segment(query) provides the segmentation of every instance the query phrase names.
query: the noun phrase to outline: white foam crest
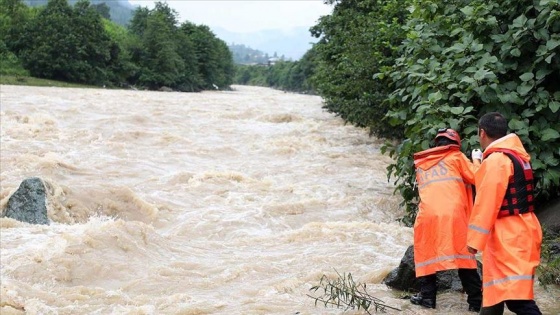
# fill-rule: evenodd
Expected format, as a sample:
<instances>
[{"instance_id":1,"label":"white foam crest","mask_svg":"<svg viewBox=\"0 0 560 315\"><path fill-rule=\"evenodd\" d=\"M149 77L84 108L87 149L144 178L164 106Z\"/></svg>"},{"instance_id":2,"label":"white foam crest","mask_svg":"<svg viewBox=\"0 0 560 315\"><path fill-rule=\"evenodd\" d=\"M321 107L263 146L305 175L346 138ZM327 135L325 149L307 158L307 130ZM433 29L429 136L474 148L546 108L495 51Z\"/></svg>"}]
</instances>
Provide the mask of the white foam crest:
<instances>
[{"instance_id":1,"label":"white foam crest","mask_svg":"<svg viewBox=\"0 0 560 315\"><path fill-rule=\"evenodd\" d=\"M352 273L356 280L367 282L370 293L391 305L403 308L402 314L417 314L418 308L399 298L379 281L398 264L412 240L412 230L394 222L403 210L399 208L400 198L392 195L394 187L387 179L385 169L392 159L380 153L381 141L369 136L366 129L356 128L322 109L321 97L288 93L264 88L235 86L233 91L190 93L2 86L0 177L0 206L5 209L8 199L25 177L40 177L48 183L49 226L36 226L0 217L0 313L39 314L215 314L234 315L257 314L341 314L341 310L323 308L306 295L324 274L335 278L335 271ZM463 294L442 295L444 306L433 314L446 314L464 304ZM555 300L538 291L539 305L551 305Z\"/></svg>"}]
</instances>

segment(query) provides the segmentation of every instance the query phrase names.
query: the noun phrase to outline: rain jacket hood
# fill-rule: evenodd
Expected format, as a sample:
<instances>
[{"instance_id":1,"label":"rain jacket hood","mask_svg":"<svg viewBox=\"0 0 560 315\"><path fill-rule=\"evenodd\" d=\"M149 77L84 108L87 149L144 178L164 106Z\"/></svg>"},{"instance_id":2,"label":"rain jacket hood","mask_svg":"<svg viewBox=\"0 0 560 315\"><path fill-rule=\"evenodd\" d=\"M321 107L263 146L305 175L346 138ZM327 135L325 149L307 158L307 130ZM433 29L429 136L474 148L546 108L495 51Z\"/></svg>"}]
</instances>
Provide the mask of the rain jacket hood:
<instances>
[{"instance_id":1,"label":"rain jacket hood","mask_svg":"<svg viewBox=\"0 0 560 315\"><path fill-rule=\"evenodd\" d=\"M416 168L419 169L426 170L431 168L439 163L443 159L447 156L449 152L456 151L460 151L460 147L457 145L448 145L446 146L436 147L419 152L414 154L414 163Z\"/></svg>"},{"instance_id":2,"label":"rain jacket hood","mask_svg":"<svg viewBox=\"0 0 560 315\"><path fill-rule=\"evenodd\" d=\"M510 150L516 153L519 157L525 161L530 161L530 155L526 151L523 146L519 137L515 134L512 133L496 140L489 145L484 151L483 156L485 158L489 155L501 149L505 149Z\"/></svg>"}]
</instances>

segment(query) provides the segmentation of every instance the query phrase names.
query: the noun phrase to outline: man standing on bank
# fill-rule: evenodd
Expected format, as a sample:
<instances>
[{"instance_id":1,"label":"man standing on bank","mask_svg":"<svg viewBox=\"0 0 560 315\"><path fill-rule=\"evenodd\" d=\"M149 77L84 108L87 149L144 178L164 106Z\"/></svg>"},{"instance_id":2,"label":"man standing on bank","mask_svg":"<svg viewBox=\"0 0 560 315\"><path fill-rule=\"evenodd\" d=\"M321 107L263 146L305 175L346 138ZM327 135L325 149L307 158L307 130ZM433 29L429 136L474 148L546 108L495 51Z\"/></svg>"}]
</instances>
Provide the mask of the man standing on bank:
<instances>
[{"instance_id":1,"label":"man standing on bank","mask_svg":"<svg viewBox=\"0 0 560 315\"><path fill-rule=\"evenodd\" d=\"M468 227L467 244L470 253L474 254L478 251L482 251L483 277L483 307L480 313L485 315L503 314L504 304L515 314L533 315L541 313L534 300L534 274L540 260L540 250L542 239L542 233L540 223L533 212L534 206L533 175L530 163L530 157L516 134L507 134L508 121L499 113L493 112L480 117L478 126L479 140L483 151L483 161L475 176L477 194Z\"/></svg>"},{"instance_id":2,"label":"man standing on bank","mask_svg":"<svg viewBox=\"0 0 560 315\"><path fill-rule=\"evenodd\" d=\"M420 285L420 293L411 297L410 301L415 304L430 308L436 308L437 282L436 273L440 271L458 269L458 274L466 293L470 311L479 312L482 301L481 280L477 270L477 262L474 255L468 252L466 238L468 221L473 203L472 189L475 167L461 151L461 139L455 130L444 128L438 131L435 140L436 147L414 154L414 159L419 195L419 209L414 226L414 252L415 272Z\"/></svg>"}]
</instances>

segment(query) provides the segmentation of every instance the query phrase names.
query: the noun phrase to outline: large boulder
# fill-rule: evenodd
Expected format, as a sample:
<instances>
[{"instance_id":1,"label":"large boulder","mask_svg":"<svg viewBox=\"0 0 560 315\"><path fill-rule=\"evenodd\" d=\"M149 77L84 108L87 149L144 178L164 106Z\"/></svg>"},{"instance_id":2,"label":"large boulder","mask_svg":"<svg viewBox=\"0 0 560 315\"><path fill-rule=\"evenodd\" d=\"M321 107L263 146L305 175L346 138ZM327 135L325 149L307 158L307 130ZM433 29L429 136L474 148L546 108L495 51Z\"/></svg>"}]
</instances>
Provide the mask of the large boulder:
<instances>
[{"instance_id":1,"label":"large boulder","mask_svg":"<svg viewBox=\"0 0 560 315\"><path fill-rule=\"evenodd\" d=\"M535 212L543 228L551 239L556 239L549 242L546 247L550 251L548 252L550 261L560 258L560 243L556 241L560 236L560 199L555 199L557 200L553 200L539 209Z\"/></svg>"},{"instance_id":2,"label":"large boulder","mask_svg":"<svg viewBox=\"0 0 560 315\"><path fill-rule=\"evenodd\" d=\"M406 251L398 267L390 272L382 282L392 288L403 291L420 291L420 286L418 280L416 279L414 265L414 253L413 246L410 246ZM457 270L448 270L437 273L437 284L439 292L447 290L457 291L461 291L463 290L461 282L458 276ZM479 275L481 272L481 265L478 261L478 265Z\"/></svg>"},{"instance_id":3,"label":"large boulder","mask_svg":"<svg viewBox=\"0 0 560 315\"><path fill-rule=\"evenodd\" d=\"M42 180L36 177L24 179L19 187L9 199L7 204L7 208L4 215L6 217L11 218L16 220L33 224L42 224L49 225L50 221L48 220L46 201L47 199L45 186Z\"/></svg>"},{"instance_id":4,"label":"large boulder","mask_svg":"<svg viewBox=\"0 0 560 315\"><path fill-rule=\"evenodd\" d=\"M535 212L542 226L550 231L554 233L560 233L560 199L556 199L551 201L539 209L538 208Z\"/></svg>"}]
</instances>

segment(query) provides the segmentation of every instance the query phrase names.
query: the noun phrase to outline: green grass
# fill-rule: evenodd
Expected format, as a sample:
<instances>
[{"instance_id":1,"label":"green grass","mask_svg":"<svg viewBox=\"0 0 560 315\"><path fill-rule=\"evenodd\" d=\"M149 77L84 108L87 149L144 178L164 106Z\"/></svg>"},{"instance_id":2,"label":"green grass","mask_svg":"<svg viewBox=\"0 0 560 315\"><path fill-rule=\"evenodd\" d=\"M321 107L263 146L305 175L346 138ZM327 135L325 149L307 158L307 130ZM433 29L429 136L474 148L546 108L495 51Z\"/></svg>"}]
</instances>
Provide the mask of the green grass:
<instances>
[{"instance_id":1,"label":"green grass","mask_svg":"<svg viewBox=\"0 0 560 315\"><path fill-rule=\"evenodd\" d=\"M63 87L88 88L100 88L96 86L78 84L65 82L53 80L41 79L33 77L28 76L12 75L0 75L0 85L15 85L38 86Z\"/></svg>"}]
</instances>

